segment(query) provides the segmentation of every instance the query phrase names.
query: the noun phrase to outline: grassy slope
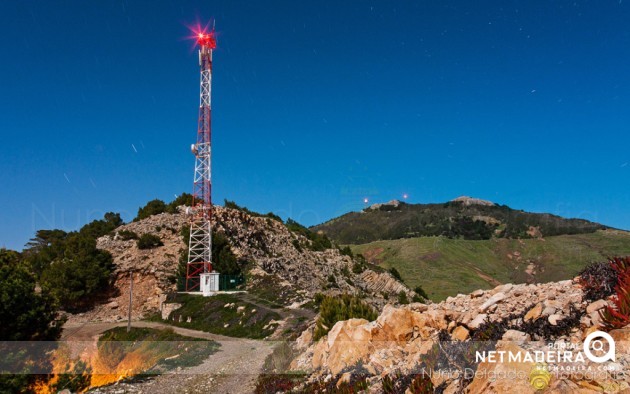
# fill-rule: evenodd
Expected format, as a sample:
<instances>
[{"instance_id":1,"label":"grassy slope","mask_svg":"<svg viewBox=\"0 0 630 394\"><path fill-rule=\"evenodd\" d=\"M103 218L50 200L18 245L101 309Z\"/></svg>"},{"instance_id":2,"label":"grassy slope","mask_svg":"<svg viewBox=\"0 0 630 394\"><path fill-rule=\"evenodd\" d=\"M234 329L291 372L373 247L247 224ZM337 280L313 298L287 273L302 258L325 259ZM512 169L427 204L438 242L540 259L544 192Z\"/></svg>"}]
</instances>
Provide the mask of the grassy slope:
<instances>
[{"instance_id":1,"label":"grassy slope","mask_svg":"<svg viewBox=\"0 0 630 394\"><path fill-rule=\"evenodd\" d=\"M544 240L530 239L521 240L499 239L473 241L435 237L426 237L380 241L359 245L352 245L353 252L363 254L378 262L385 268L395 267L401 274L406 284L412 288L420 284L433 300L440 300L459 293L467 293L479 288L493 288L498 282L503 283L511 282L522 283L531 280L538 282L556 281L571 278L589 262L602 260L609 256L618 255L630 255L630 232L607 230L590 234L566 235L545 238ZM533 262L538 267L533 277L526 273L527 266ZM515 252L521 253L520 259L507 257Z\"/></svg>"},{"instance_id":2,"label":"grassy slope","mask_svg":"<svg viewBox=\"0 0 630 394\"><path fill-rule=\"evenodd\" d=\"M280 315L272 310L263 308L241 300L238 294L223 294L207 297L179 293L174 301L180 303L184 306L171 313L171 319L163 322L159 316L154 316L154 320L186 328L194 329L228 336L261 339L273 333L274 329L269 323L273 320L280 320ZM189 324L186 320L189 316L193 319ZM225 307L226 304L235 304L230 307ZM182 322L179 321L179 316L182 316ZM242 306L243 310L237 311Z\"/></svg>"}]
</instances>

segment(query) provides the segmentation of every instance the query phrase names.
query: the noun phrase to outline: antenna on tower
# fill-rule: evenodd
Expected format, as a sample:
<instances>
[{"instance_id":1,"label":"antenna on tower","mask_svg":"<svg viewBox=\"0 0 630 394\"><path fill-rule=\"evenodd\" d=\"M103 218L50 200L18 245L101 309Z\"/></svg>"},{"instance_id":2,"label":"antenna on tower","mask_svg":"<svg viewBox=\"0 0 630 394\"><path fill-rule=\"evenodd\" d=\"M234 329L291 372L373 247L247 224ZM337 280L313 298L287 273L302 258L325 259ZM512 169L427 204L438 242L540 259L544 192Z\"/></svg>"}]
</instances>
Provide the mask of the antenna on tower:
<instances>
[{"instance_id":1,"label":"antenna on tower","mask_svg":"<svg viewBox=\"0 0 630 394\"><path fill-rule=\"evenodd\" d=\"M210 33L205 30L196 31L196 41L199 46L200 84L200 97L197 138L196 143L191 145L191 150L195 158L195 166L193 182L193 200L191 209L186 209L190 217L190 232L188 258L186 274L186 291L202 291L205 297L219 290L219 273L212 270L212 237L211 222L213 209L211 195L211 91L212 69L212 52L216 47L216 38L213 25L213 29Z\"/></svg>"}]
</instances>

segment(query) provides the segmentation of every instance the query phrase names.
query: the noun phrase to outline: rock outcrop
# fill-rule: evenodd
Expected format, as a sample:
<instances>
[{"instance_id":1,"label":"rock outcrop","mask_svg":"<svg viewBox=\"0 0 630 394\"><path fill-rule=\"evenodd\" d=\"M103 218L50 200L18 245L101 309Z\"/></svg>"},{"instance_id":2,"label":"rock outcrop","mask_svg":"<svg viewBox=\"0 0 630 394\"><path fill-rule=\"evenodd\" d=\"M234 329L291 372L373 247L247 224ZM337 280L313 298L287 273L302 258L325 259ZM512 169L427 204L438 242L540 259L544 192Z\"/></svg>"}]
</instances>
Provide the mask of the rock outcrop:
<instances>
[{"instance_id":1,"label":"rock outcrop","mask_svg":"<svg viewBox=\"0 0 630 394\"><path fill-rule=\"evenodd\" d=\"M479 290L467 295L453 296L438 304L427 305L418 303L396 307L387 305L375 322L353 319L336 323L326 336L307 347L302 337L300 344L303 351L291 364L292 369L312 371L311 380L338 378L359 368L369 374L370 392L378 392L383 376L428 374L434 387L448 392L487 393L515 392L534 393L539 388L550 387L553 391L562 393L608 391L614 387L619 391L630 386L628 371L630 367L630 327L610 332L617 343L617 359L600 365L589 360L572 363L563 358L543 365L526 357L535 353L556 349L562 352L570 350L577 355L582 350L585 337L590 333L599 329L598 311L607 305L607 299L591 302L584 301L582 288L575 280L540 284L502 285L488 291ZM488 358L476 359L478 350L510 353L519 359L506 359L501 362ZM562 326L566 328L552 338L545 336L548 328ZM514 327L524 327L533 332L523 332ZM493 332L500 333L498 338L492 338ZM586 375L585 369L594 372Z\"/></svg>"},{"instance_id":2,"label":"rock outcrop","mask_svg":"<svg viewBox=\"0 0 630 394\"><path fill-rule=\"evenodd\" d=\"M298 305L311 299L316 292L361 294L377 306L385 304L384 295L394 297L403 290L410 299L415 293L386 272L378 272L364 267L360 273L353 270L355 262L351 257L342 254L336 249L316 251L308 249L311 241L302 235L289 231L283 223L272 218L255 216L239 210L215 206L213 228L225 235L234 253L240 260L252 262L247 285L249 289L270 286L277 295L282 295L278 301L287 305ZM137 318L159 310L166 294L176 289L177 270L180 254L186 249L181 234L182 227L189 225L188 219L181 208L180 213L174 214L163 213L121 226L111 235L104 236L98 239L97 246L111 253L116 267L114 274L114 285L110 290L105 304L97 306L95 310L77 318L85 320L120 320L126 318L128 310L129 271L134 271L134 292L139 295L133 299L142 300L132 306L132 317ZM159 236L164 246L143 250L138 248L134 239L124 240L124 232L132 232L140 236L147 233ZM118 308L107 307L115 302Z\"/></svg>"}]
</instances>

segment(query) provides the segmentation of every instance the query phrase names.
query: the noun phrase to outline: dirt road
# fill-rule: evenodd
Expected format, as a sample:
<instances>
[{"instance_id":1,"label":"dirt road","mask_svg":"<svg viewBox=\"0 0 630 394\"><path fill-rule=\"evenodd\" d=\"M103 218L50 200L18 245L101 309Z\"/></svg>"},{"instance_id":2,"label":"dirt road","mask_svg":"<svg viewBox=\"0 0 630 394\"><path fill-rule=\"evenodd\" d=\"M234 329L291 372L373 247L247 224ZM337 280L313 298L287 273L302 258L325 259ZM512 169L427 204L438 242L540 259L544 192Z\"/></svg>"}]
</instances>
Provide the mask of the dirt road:
<instances>
[{"instance_id":1,"label":"dirt road","mask_svg":"<svg viewBox=\"0 0 630 394\"><path fill-rule=\"evenodd\" d=\"M220 350L211 356L198 366L176 370L144 381L131 383L121 383L91 390L90 393L144 393L159 394L182 393L212 393L241 394L252 393L255 386L256 379L262 368L265 358L273 351L273 343L264 341L234 338L152 322L133 322L132 327L171 328L180 335L214 340L220 344ZM120 326L126 326L122 323L104 323L66 324L61 340L68 341L94 341L99 334L109 329Z\"/></svg>"}]
</instances>

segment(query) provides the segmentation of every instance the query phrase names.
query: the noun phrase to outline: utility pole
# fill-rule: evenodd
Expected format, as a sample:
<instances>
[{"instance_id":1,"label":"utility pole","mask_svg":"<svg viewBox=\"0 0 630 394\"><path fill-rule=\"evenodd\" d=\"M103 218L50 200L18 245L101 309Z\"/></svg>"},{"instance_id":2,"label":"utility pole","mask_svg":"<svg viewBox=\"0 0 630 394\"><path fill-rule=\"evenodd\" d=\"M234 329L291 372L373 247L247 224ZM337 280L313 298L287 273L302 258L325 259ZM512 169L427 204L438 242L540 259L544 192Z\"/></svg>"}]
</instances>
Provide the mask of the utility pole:
<instances>
[{"instance_id":1,"label":"utility pole","mask_svg":"<svg viewBox=\"0 0 630 394\"><path fill-rule=\"evenodd\" d=\"M129 298L128 315L128 319L127 332L130 332L131 328L132 305L133 293L133 271L130 271L130 281Z\"/></svg>"}]
</instances>

